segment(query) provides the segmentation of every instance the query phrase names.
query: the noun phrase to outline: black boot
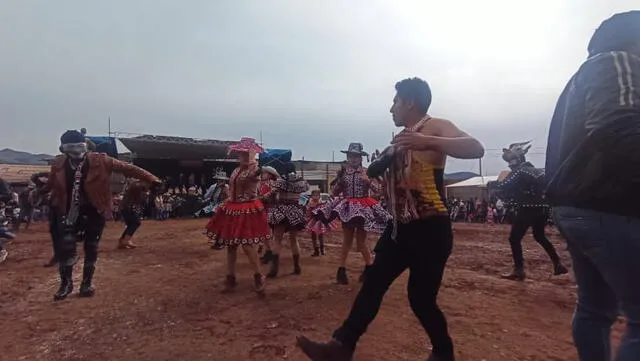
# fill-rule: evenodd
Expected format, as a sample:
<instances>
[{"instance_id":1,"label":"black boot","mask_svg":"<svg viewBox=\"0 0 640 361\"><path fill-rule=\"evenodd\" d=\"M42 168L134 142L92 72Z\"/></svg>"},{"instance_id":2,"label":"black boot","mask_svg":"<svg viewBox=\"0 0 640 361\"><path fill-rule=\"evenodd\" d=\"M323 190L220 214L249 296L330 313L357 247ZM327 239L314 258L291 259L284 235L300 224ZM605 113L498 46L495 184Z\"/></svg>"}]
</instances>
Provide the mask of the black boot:
<instances>
[{"instance_id":1,"label":"black boot","mask_svg":"<svg viewBox=\"0 0 640 361\"><path fill-rule=\"evenodd\" d=\"M271 259L271 267L270 271L267 275L268 278L274 278L278 276L279 268L279 254L274 254L270 257Z\"/></svg>"},{"instance_id":2,"label":"black boot","mask_svg":"<svg viewBox=\"0 0 640 361\"><path fill-rule=\"evenodd\" d=\"M261 258L261 263L264 264L268 264L273 258L273 254L271 250L267 250Z\"/></svg>"},{"instance_id":3,"label":"black boot","mask_svg":"<svg viewBox=\"0 0 640 361\"><path fill-rule=\"evenodd\" d=\"M318 247L314 247L314 254L313 252L312 257L316 257L320 256L320 248Z\"/></svg>"},{"instance_id":4,"label":"black boot","mask_svg":"<svg viewBox=\"0 0 640 361\"><path fill-rule=\"evenodd\" d=\"M86 265L85 263L83 270L83 278L80 289L79 294L80 297L92 297L95 293L95 289L92 285L92 280L95 270L95 265Z\"/></svg>"},{"instance_id":5,"label":"black boot","mask_svg":"<svg viewBox=\"0 0 640 361\"><path fill-rule=\"evenodd\" d=\"M324 239L323 235L319 235L320 253L320 254L324 256L325 255L324 246Z\"/></svg>"},{"instance_id":6,"label":"black boot","mask_svg":"<svg viewBox=\"0 0 640 361\"><path fill-rule=\"evenodd\" d=\"M520 267L514 267L511 273L506 274L502 275L502 278L507 280L524 281L526 277L525 273L524 268Z\"/></svg>"},{"instance_id":7,"label":"black boot","mask_svg":"<svg viewBox=\"0 0 640 361\"><path fill-rule=\"evenodd\" d=\"M300 260L300 255L293 255L294 267L293 274L296 275L300 275L302 270L301 271Z\"/></svg>"},{"instance_id":8,"label":"black boot","mask_svg":"<svg viewBox=\"0 0 640 361\"><path fill-rule=\"evenodd\" d=\"M346 270L344 267L340 267L337 272L336 278L336 282L341 285L348 285L349 282L348 279L347 275Z\"/></svg>"},{"instance_id":9,"label":"black boot","mask_svg":"<svg viewBox=\"0 0 640 361\"><path fill-rule=\"evenodd\" d=\"M65 299L68 295L72 293L73 289L72 272L73 274L73 266L64 266L59 266L60 281L61 279L60 288L54 296L54 301L59 301Z\"/></svg>"}]
</instances>

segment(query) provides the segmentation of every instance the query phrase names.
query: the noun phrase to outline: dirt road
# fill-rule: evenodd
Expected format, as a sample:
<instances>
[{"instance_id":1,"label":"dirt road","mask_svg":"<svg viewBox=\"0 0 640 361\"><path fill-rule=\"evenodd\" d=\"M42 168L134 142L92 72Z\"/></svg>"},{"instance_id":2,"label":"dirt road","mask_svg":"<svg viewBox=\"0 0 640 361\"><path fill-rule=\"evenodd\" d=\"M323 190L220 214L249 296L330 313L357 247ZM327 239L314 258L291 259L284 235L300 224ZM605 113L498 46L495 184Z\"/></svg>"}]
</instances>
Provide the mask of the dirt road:
<instances>
[{"instance_id":1,"label":"dirt road","mask_svg":"<svg viewBox=\"0 0 640 361\"><path fill-rule=\"evenodd\" d=\"M132 360L238 361L257 360L306 360L294 346L295 335L301 333L325 340L345 316L359 285L339 286L334 283L340 234L330 236L327 257L311 258L310 241L306 233L301 240L304 250L302 276L288 275L292 266L289 254L283 256L283 276L268 283L268 297L259 300L251 290L251 273L245 260L240 256L239 289L233 294L220 294L224 272L224 253L210 250L201 229L207 220L144 222L135 240L141 247L131 251L116 251L116 240L123 227L110 221L103 238L96 279L97 295L91 299L72 298L55 304L50 299L57 288L57 271L41 267L51 255L49 237L43 224L21 233L19 239L8 245L10 257L0 268L0 360ZM530 278L524 284L500 280L499 274L509 269L510 261L506 226L455 224L455 251L449 263L440 297L440 303L449 321L460 361L571 361L576 359L570 335L570 324L575 292L574 283L568 275L552 279L550 264L546 256L529 235L525 241L526 259ZM386 297L378 317L360 343L355 359L359 361L392 360L424 360L428 341L408 306L405 273L393 286ZM363 265L360 256L353 252L350 263L350 272L354 280ZM561 243L554 237L563 258L569 265L568 255ZM79 262L75 276L78 285L81 271Z\"/></svg>"}]
</instances>

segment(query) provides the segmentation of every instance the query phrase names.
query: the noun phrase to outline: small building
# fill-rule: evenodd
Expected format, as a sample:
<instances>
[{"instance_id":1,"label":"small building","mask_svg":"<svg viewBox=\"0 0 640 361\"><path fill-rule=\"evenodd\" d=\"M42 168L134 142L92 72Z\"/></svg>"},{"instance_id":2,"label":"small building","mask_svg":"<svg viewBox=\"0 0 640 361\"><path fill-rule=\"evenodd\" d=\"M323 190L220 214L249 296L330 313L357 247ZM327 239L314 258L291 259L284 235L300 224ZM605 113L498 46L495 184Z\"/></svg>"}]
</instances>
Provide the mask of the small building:
<instances>
[{"instance_id":1,"label":"small building","mask_svg":"<svg viewBox=\"0 0 640 361\"><path fill-rule=\"evenodd\" d=\"M465 200L473 198L482 198L489 200L490 196L486 185L489 182L498 180L499 176L476 176L463 181L451 184L446 186L446 193L448 198L451 197Z\"/></svg>"}]
</instances>

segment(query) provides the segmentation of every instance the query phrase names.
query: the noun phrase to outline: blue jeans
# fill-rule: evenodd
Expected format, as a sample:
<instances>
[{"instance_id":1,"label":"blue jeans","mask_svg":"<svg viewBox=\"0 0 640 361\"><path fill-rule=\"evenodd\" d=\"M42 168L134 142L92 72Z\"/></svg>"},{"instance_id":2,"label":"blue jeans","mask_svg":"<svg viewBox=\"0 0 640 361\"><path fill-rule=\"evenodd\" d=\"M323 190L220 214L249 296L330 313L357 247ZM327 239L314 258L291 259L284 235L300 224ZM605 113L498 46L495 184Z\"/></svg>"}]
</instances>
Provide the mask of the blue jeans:
<instances>
[{"instance_id":1,"label":"blue jeans","mask_svg":"<svg viewBox=\"0 0 640 361\"><path fill-rule=\"evenodd\" d=\"M553 211L554 219L559 230L567 242L573 261L575 276L578 287L578 300L573 320L573 335L580 361L611 361L610 329L618 314L625 316L627 320L627 331L623 338L616 357L616 361L636 361L640 359L640 219L621 216L571 207L555 207Z\"/></svg>"}]
</instances>

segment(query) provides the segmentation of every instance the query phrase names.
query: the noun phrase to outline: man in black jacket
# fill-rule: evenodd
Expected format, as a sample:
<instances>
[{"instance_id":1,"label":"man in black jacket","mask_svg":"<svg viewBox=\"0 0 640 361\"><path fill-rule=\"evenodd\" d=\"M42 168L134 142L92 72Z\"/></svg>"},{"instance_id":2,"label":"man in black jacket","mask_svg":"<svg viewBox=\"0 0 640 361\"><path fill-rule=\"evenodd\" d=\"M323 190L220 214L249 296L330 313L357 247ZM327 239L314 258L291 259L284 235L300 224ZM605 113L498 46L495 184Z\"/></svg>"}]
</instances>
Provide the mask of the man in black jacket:
<instances>
[{"instance_id":1,"label":"man in black jacket","mask_svg":"<svg viewBox=\"0 0 640 361\"><path fill-rule=\"evenodd\" d=\"M547 196L553 207L554 221L567 242L572 258L578 290L578 300L573 322L573 334L580 361L611 360L610 329L620 311L627 320L626 334L621 341L616 360L621 361L640 360L640 289L638 282L640 271L640 210L637 205L640 198L640 10L617 14L603 22L594 34L588 46L589 56L569 82L558 101L549 132L546 164L547 180Z\"/></svg>"},{"instance_id":2,"label":"man in black jacket","mask_svg":"<svg viewBox=\"0 0 640 361\"><path fill-rule=\"evenodd\" d=\"M497 192L499 197L505 201L516 210L516 215L513 221L509 237L514 265L512 272L502 276L506 279L523 281L525 277L522 240L530 227L535 241L541 245L552 261L554 275L562 275L568 273L553 245L545 235L545 230L549 213L549 206L544 197L544 183L545 171L536 167L526 160L526 155L531 146L529 142L511 144L508 149L503 149L503 158L508 164L511 170L504 180L487 183L488 188Z\"/></svg>"}]
</instances>

